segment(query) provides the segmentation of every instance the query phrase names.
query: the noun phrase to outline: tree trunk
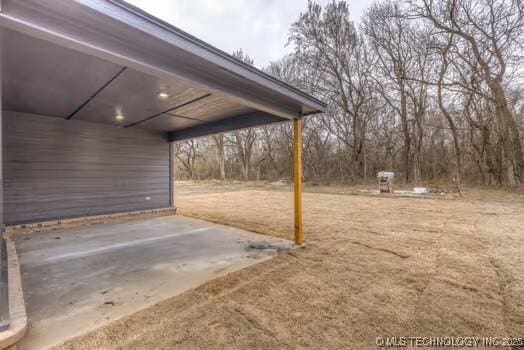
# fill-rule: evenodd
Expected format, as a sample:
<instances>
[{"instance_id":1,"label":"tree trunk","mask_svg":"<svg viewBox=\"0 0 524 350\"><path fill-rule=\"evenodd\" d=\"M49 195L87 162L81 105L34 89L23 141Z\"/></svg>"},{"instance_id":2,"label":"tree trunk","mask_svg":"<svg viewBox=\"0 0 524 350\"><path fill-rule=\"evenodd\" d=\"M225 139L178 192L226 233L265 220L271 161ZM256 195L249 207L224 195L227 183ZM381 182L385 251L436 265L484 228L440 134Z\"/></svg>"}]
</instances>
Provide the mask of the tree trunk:
<instances>
[{"instance_id":1,"label":"tree trunk","mask_svg":"<svg viewBox=\"0 0 524 350\"><path fill-rule=\"evenodd\" d=\"M226 180L225 167L225 157L223 144L222 142L222 147L219 147L217 151L217 155L219 166L220 179L223 181Z\"/></svg>"},{"instance_id":2,"label":"tree trunk","mask_svg":"<svg viewBox=\"0 0 524 350\"><path fill-rule=\"evenodd\" d=\"M248 161L244 161L242 165L242 169L243 179L247 181L248 179L249 181L249 163Z\"/></svg>"},{"instance_id":3,"label":"tree trunk","mask_svg":"<svg viewBox=\"0 0 524 350\"><path fill-rule=\"evenodd\" d=\"M440 83L438 86L438 101L439 107L442 113L447 121L452 134L456 164L456 183L460 186L461 176L461 167L462 169L461 160L461 151L459 137L455 123L452 117L445 107L443 103L442 94L442 86ZM440 81L442 81L442 76Z\"/></svg>"},{"instance_id":4,"label":"tree trunk","mask_svg":"<svg viewBox=\"0 0 524 350\"><path fill-rule=\"evenodd\" d=\"M219 160L220 179L224 181L226 180L225 165L225 158L223 154L223 152Z\"/></svg>"},{"instance_id":5,"label":"tree trunk","mask_svg":"<svg viewBox=\"0 0 524 350\"><path fill-rule=\"evenodd\" d=\"M512 113L508 107L507 100L502 85L496 80L492 80L490 86L496 101L496 113L500 120L505 124L508 130L511 142L505 142L505 148L506 158L508 159L507 166L507 174L513 173L513 176L508 176L509 184L513 186L524 182L524 157L522 149L522 145L520 139L520 132L516 121Z\"/></svg>"},{"instance_id":6,"label":"tree trunk","mask_svg":"<svg viewBox=\"0 0 524 350\"><path fill-rule=\"evenodd\" d=\"M401 84L401 92L400 90L401 98L401 116L402 128L404 139L404 151L403 156L404 160L405 182L408 183L410 179L410 165L411 143L407 114L408 113L407 108L407 100L406 95L403 84Z\"/></svg>"},{"instance_id":7,"label":"tree trunk","mask_svg":"<svg viewBox=\"0 0 524 350\"><path fill-rule=\"evenodd\" d=\"M225 167L225 138L223 134L220 134L212 136L215 146L217 150L217 159L219 167L219 172L220 178L222 181L226 180Z\"/></svg>"}]
</instances>

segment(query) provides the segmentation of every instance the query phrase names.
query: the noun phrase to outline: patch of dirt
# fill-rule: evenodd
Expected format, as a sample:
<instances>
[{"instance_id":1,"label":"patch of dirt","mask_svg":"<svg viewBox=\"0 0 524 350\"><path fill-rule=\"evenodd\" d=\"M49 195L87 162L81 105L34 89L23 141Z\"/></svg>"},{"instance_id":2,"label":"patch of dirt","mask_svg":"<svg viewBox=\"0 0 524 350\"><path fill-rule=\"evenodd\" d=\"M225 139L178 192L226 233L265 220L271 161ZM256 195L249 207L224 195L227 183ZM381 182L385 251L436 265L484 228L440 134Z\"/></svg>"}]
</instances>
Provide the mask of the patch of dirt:
<instances>
[{"instance_id":1,"label":"patch of dirt","mask_svg":"<svg viewBox=\"0 0 524 350\"><path fill-rule=\"evenodd\" d=\"M374 349L376 336L522 336L524 328L524 202L521 194L496 195L492 201L490 195L483 192L460 200L444 200L378 197L308 193L304 194L304 221L306 246L257 265L209 282L180 296L167 300L63 345L61 349L159 349L226 348L230 349L267 348L292 349L297 348ZM182 214L283 238L293 239L292 193L281 190L243 188L228 191L225 187L200 185L199 190L179 188L178 208Z\"/></svg>"}]
</instances>

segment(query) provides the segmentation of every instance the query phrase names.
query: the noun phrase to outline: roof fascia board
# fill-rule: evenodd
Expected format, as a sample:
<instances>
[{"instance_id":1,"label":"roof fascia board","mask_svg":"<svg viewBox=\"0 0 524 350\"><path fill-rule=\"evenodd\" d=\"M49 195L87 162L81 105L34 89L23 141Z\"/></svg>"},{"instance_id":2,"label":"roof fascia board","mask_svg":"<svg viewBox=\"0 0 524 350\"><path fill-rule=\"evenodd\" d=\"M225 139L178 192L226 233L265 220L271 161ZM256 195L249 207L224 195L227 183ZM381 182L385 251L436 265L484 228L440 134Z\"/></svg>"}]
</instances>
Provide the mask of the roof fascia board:
<instances>
[{"instance_id":1,"label":"roof fascia board","mask_svg":"<svg viewBox=\"0 0 524 350\"><path fill-rule=\"evenodd\" d=\"M287 120L262 112L253 112L242 115L219 120L206 123L192 127L168 133L168 138L170 142L173 142L196 138L224 132L243 129L274 123L286 121Z\"/></svg>"},{"instance_id":2,"label":"roof fascia board","mask_svg":"<svg viewBox=\"0 0 524 350\"><path fill-rule=\"evenodd\" d=\"M283 94L295 99L300 102L324 112L327 104L282 81L248 64L213 46L166 22L161 20L122 0L76 0L90 6L106 2L116 5L122 8L134 16L125 16L119 19L130 25L135 25L138 29L143 30L161 39L174 45L182 47L192 53L199 56L204 57L215 64L246 78L257 82ZM132 21L138 17L140 20ZM116 13L112 11L109 13Z\"/></svg>"}]
</instances>

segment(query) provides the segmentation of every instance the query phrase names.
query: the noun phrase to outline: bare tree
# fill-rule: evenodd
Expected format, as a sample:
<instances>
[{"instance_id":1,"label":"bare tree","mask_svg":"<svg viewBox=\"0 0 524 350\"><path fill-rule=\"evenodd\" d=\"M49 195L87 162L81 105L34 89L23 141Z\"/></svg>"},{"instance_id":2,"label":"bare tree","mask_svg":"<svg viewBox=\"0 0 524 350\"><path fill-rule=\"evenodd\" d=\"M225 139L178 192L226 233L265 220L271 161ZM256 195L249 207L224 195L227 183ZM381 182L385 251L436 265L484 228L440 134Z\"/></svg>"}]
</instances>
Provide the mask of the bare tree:
<instances>
[{"instance_id":1,"label":"bare tree","mask_svg":"<svg viewBox=\"0 0 524 350\"><path fill-rule=\"evenodd\" d=\"M416 182L420 179L419 169L418 171L424 134L423 120L426 110L427 88L425 81L429 72L428 58L429 54L426 43L429 34L427 28L421 28L404 17L403 13L399 5L388 1L374 3L368 10L363 20L362 28L377 56L377 69L374 73L378 89L384 99L399 117L403 138L403 163L404 177L406 182L410 181L412 172Z\"/></svg>"},{"instance_id":2,"label":"bare tree","mask_svg":"<svg viewBox=\"0 0 524 350\"><path fill-rule=\"evenodd\" d=\"M182 169L187 175L190 179L194 179L196 175L197 158L201 157L198 142L198 140L190 139L192 140L181 141L176 144L175 153L176 158L182 166Z\"/></svg>"},{"instance_id":3,"label":"bare tree","mask_svg":"<svg viewBox=\"0 0 524 350\"><path fill-rule=\"evenodd\" d=\"M250 169L252 157L256 140L256 129L248 129L246 130L234 131L230 137L229 136L229 141L233 146L235 150L237 158L241 165L241 172L243 180L249 180Z\"/></svg>"},{"instance_id":4,"label":"bare tree","mask_svg":"<svg viewBox=\"0 0 524 350\"><path fill-rule=\"evenodd\" d=\"M506 166L509 184L513 184L524 181L524 159L518 123L515 118L508 103L508 84L514 70L522 62L522 52L524 40L523 32L524 28L524 5L521 0L485 0L471 1L449 0L421 0L419 1L410 1L411 12L415 18L421 18L427 20L437 29L446 33L454 35L455 40L460 40L460 44L465 46L474 59L474 63L469 60L468 64L478 69L477 73L482 77L489 89L489 98L495 106L495 113L500 123L504 124L508 134L509 141L505 142L504 149L508 161Z\"/></svg>"},{"instance_id":5,"label":"bare tree","mask_svg":"<svg viewBox=\"0 0 524 350\"><path fill-rule=\"evenodd\" d=\"M294 46L294 52L270 64L264 71L330 103L327 112L319 116L304 118L303 132L304 176L307 182L327 182L366 181L368 176L382 170L391 170L402 174L406 182L423 183L453 178L457 181L499 185L516 185L523 182L522 135L524 124L523 9L522 0L427 0L379 1L370 7L357 28L350 20L350 8L344 0L334 0L323 7L312 1L291 27L289 42ZM190 178L198 176L226 178L226 170L232 178L266 180L292 178L293 132L289 122L212 136L211 142L180 143L177 154L183 174ZM234 54L237 59L253 65L248 55L240 50Z\"/></svg>"},{"instance_id":6,"label":"bare tree","mask_svg":"<svg viewBox=\"0 0 524 350\"><path fill-rule=\"evenodd\" d=\"M350 18L349 6L344 2L331 2L324 8L309 0L308 11L302 14L297 22L292 25L290 33L290 40L295 46L295 57L297 62L307 70L318 72L318 78L313 80L321 82L315 86L316 93L331 102L331 108L330 117L321 119L325 124L326 129L344 145L348 169L353 179L358 176L364 176L365 172L364 159L365 136L372 96L371 89L370 70L372 65L365 43L356 30ZM320 145L325 146L324 141Z\"/></svg>"},{"instance_id":7,"label":"bare tree","mask_svg":"<svg viewBox=\"0 0 524 350\"><path fill-rule=\"evenodd\" d=\"M219 174L220 178L222 181L226 180L225 163L225 155L226 139L222 133L221 134L213 135L212 134L211 139L213 142L214 146L216 149L216 154L219 167Z\"/></svg>"}]
</instances>

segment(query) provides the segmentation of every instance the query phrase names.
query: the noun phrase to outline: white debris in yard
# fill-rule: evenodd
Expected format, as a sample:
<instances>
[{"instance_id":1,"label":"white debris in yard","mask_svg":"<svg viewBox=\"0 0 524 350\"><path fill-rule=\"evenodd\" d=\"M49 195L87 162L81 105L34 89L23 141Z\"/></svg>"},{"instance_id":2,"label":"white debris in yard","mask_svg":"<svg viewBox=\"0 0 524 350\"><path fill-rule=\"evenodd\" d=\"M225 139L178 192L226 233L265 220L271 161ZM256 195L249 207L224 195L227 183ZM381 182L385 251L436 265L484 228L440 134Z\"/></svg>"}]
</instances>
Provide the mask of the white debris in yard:
<instances>
[{"instance_id":1,"label":"white debris in yard","mask_svg":"<svg viewBox=\"0 0 524 350\"><path fill-rule=\"evenodd\" d=\"M288 180L280 180L272 182L271 181L270 185L277 186L285 186L290 184L290 181Z\"/></svg>"},{"instance_id":2,"label":"white debris in yard","mask_svg":"<svg viewBox=\"0 0 524 350\"><path fill-rule=\"evenodd\" d=\"M415 195L418 194L413 191L402 190L398 190L394 192L396 193L394 194L405 195Z\"/></svg>"},{"instance_id":3,"label":"white debris in yard","mask_svg":"<svg viewBox=\"0 0 524 350\"><path fill-rule=\"evenodd\" d=\"M428 193L428 189L425 187L415 187L413 190L414 193L417 194L423 194Z\"/></svg>"}]
</instances>

